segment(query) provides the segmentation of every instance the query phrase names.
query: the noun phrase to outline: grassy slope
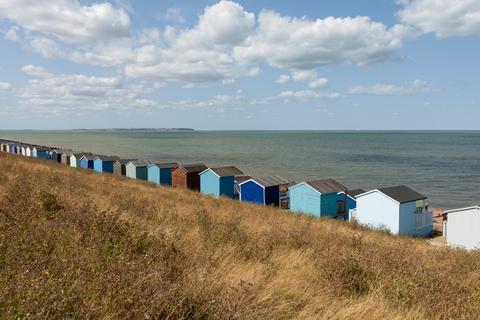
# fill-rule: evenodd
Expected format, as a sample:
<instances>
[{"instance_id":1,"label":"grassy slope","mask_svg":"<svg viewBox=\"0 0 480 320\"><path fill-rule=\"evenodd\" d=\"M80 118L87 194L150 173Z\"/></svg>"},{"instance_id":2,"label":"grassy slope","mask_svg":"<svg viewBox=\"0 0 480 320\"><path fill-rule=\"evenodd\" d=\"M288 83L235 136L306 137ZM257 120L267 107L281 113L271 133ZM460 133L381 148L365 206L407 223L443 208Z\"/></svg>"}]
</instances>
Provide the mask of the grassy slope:
<instances>
[{"instance_id":1,"label":"grassy slope","mask_svg":"<svg viewBox=\"0 0 480 320\"><path fill-rule=\"evenodd\" d=\"M0 314L4 317L25 316L51 318L186 318L299 319L336 318L340 319L475 318L480 314L480 254L431 248L421 240L393 237L336 221L319 219L225 199L217 200L192 192L158 187L142 182L70 168L43 161L0 154L0 289Z\"/></svg>"}]
</instances>

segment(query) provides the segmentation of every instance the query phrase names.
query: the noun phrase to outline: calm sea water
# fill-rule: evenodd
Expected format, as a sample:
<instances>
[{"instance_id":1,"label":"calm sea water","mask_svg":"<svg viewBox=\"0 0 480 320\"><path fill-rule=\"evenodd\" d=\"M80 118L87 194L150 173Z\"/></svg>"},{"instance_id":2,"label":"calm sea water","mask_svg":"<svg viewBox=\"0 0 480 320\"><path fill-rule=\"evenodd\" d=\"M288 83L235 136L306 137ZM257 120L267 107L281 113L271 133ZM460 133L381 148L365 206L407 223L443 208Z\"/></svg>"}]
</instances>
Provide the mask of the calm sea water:
<instances>
[{"instance_id":1,"label":"calm sea water","mask_svg":"<svg viewBox=\"0 0 480 320\"><path fill-rule=\"evenodd\" d=\"M203 162L210 166L235 165L248 174L259 176L277 174L294 181L331 177L339 180L351 188L371 188L405 184L428 196L432 207L451 208L480 204L480 131L470 132L349 132L289 131L183 132L99 132L44 131L40 132L26 131L0 132L0 137L35 143L131 158L171 161L184 163Z\"/></svg>"}]
</instances>

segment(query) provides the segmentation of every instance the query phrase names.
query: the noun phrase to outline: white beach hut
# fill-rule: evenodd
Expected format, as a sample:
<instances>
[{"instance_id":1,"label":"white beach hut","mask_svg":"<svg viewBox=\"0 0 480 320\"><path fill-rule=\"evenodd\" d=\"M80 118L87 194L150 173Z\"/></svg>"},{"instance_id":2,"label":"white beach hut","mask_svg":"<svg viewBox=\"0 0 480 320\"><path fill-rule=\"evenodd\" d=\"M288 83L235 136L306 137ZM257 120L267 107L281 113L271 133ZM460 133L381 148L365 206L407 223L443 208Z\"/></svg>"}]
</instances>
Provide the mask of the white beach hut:
<instances>
[{"instance_id":1,"label":"white beach hut","mask_svg":"<svg viewBox=\"0 0 480 320\"><path fill-rule=\"evenodd\" d=\"M447 220L444 224L444 235L446 236L448 245L468 249L466 250L480 249L480 206L473 206L475 207L470 207L451 210L445 212L447 215Z\"/></svg>"},{"instance_id":2,"label":"white beach hut","mask_svg":"<svg viewBox=\"0 0 480 320\"><path fill-rule=\"evenodd\" d=\"M431 233L433 225L432 213L428 211L427 197L405 186L396 186L394 187L376 189L360 194L356 196L357 206L352 215L359 223L378 229L385 229L396 235L425 236Z\"/></svg>"}]
</instances>

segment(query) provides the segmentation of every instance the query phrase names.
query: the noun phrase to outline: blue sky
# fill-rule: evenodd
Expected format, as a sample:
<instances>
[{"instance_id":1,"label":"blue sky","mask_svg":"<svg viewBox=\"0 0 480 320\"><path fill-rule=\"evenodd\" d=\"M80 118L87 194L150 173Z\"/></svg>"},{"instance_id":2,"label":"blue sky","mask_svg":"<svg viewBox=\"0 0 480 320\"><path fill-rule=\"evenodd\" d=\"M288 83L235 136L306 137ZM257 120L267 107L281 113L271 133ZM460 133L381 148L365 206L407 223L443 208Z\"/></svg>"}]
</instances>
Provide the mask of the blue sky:
<instances>
[{"instance_id":1,"label":"blue sky","mask_svg":"<svg viewBox=\"0 0 480 320\"><path fill-rule=\"evenodd\" d=\"M5 0L0 3L0 107L1 129L53 129L131 127L189 127L197 129L317 129L321 130L404 129L480 129L480 83L478 79L480 68L480 0L434 0L236 1L147 1Z\"/></svg>"}]
</instances>

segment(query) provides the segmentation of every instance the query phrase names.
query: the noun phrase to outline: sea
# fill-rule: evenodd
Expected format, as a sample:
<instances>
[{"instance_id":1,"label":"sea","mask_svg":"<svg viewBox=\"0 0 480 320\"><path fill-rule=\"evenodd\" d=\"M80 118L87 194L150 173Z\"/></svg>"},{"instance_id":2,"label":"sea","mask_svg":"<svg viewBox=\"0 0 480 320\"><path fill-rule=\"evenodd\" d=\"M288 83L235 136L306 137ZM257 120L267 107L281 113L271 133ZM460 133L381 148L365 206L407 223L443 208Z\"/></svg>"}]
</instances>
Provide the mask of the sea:
<instances>
[{"instance_id":1,"label":"sea","mask_svg":"<svg viewBox=\"0 0 480 320\"><path fill-rule=\"evenodd\" d=\"M0 131L0 138L108 155L116 155L121 157L170 162L191 163L203 162L208 166L234 165L246 174L254 176L279 175L293 182L298 182L324 178L333 178L353 189L358 188L369 189L405 184L428 197L430 207L448 209L476 205L480 205L480 131L198 131L160 132L148 130L118 131L107 131Z\"/></svg>"}]
</instances>

